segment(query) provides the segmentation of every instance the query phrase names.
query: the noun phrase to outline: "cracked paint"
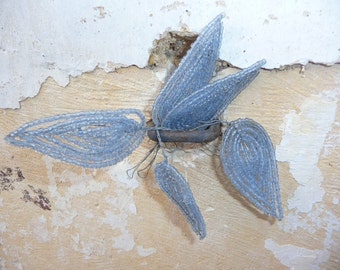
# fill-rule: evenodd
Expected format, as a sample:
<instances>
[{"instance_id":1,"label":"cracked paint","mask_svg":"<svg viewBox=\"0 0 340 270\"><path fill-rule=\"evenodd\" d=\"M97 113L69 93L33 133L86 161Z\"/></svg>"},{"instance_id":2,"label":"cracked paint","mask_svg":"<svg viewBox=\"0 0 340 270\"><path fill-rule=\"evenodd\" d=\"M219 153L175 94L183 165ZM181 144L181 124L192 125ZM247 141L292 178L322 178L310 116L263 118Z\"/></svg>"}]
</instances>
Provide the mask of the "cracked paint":
<instances>
[{"instance_id":1,"label":"cracked paint","mask_svg":"<svg viewBox=\"0 0 340 270\"><path fill-rule=\"evenodd\" d=\"M285 9L268 1L262 1L258 4L254 3L250 9L248 1L230 1L227 5L222 1L216 1L214 5L208 1L199 3L191 0L169 2L154 0L143 3L137 0L130 1L128 9L125 2L99 1L84 0L80 3L65 1L44 1L37 3L33 0L22 3L14 1L0 1L0 31L2 38L0 45L0 97L0 108L19 108L21 100L35 96L48 77L52 77L60 86L67 86L71 76L78 76L82 73L92 71L98 66L110 72L121 66L136 65L140 67L146 66L152 42L167 30L189 30L197 33L216 15L223 12L227 15L224 21L225 29L220 58L236 66L243 68L259 59L267 58L266 68L275 68L296 63L305 64L309 61L329 64L336 63L340 58L339 45L340 40L338 15L340 7L336 1L329 1L326 5L320 2L312 5L307 1L284 1Z\"/></svg>"},{"instance_id":2,"label":"cracked paint","mask_svg":"<svg viewBox=\"0 0 340 270\"><path fill-rule=\"evenodd\" d=\"M298 185L293 197L288 200L288 210L294 209L298 212L309 213L315 204L322 201L325 191L321 185L323 180L323 176L317 164L328 132L330 132L335 119L338 99L335 93L340 94L339 90L335 90L322 93L318 95L312 95L304 101L300 108L300 112L290 111L285 117L283 129L283 139L276 149L277 161L288 162L290 167L290 171Z\"/></svg>"},{"instance_id":3,"label":"cracked paint","mask_svg":"<svg viewBox=\"0 0 340 270\"><path fill-rule=\"evenodd\" d=\"M277 160L289 163L290 172L298 185L293 195L288 201L288 211L279 227L287 233L293 233L300 229L306 231L310 234L314 234L319 230L325 230L325 235L323 240L321 249L309 249L306 247L293 245L289 244L285 245L281 245L270 239L265 240L265 248L271 251L278 260L284 265L293 269L320 269L321 264L328 261L330 256L330 251L335 244L332 238L333 233L340 230L340 220L331 210L326 210L326 206L324 201L325 191L321 184L324 182L322 172L318 166L319 159L323 150L327 134L331 131L335 121L338 99L340 93L340 89L334 89L330 91L324 91L317 95L312 95L305 100L300 107L299 112L291 111L286 115L283 127L283 137L281 143L276 147ZM333 198L333 204L337 200Z\"/></svg>"},{"instance_id":4,"label":"cracked paint","mask_svg":"<svg viewBox=\"0 0 340 270\"><path fill-rule=\"evenodd\" d=\"M265 248L273 252L274 256L279 259L282 264L292 269L315 269L313 270L319 269L318 267L317 260L322 252L319 250L312 250L288 244L289 245L280 245L271 239L267 239L265 242Z\"/></svg>"}]
</instances>

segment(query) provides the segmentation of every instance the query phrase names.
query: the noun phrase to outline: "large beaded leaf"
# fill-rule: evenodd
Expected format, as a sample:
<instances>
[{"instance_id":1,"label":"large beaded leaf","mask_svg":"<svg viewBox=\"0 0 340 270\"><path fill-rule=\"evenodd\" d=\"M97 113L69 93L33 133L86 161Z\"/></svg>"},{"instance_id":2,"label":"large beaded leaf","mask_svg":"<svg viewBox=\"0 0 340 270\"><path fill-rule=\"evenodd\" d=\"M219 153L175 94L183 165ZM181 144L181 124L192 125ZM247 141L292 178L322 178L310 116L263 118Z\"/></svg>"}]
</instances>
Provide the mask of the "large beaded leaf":
<instances>
[{"instance_id":1,"label":"large beaded leaf","mask_svg":"<svg viewBox=\"0 0 340 270\"><path fill-rule=\"evenodd\" d=\"M278 173L275 155L274 148L268 135L264 128L256 122L250 119L239 119L230 123L230 125L223 135L221 152L220 156L225 173L238 191L258 208L266 214L275 217L279 220L283 218L278 177Z\"/></svg>"},{"instance_id":2,"label":"large beaded leaf","mask_svg":"<svg viewBox=\"0 0 340 270\"><path fill-rule=\"evenodd\" d=\"M261 60L249 67L237 73L207 85L200 90L196 92L184 99L170 111L162 123L161 126L166 128L178 130L188 130L196 128L203 124L216 119L237 96L245 88L256 78L259 73L261 66L265 65L265 60Z\"/></svg>"},{"instance_id":3,"label":"large beaded leaf","mask_svg":"<svg viewBox=\"0 0 340 270\"><path fill-rule=\"evenodd\" d=\"M181 101L196 91L207 85L211 78L215 69L216 60L217 60L222 37L223 26L221 21L224 15L219 15L206 26L185 56L181 61L178 67L169 79L157 98L153 107L153 122L158 126L160 126L162 121L171 110Z\"/></svg>"},{"instance_id":4,"label":"large beaded leaf","mask_svg":"<svg viewBox=\"0 0 340 270\"><path fill-rule=\"evenodd\" d=\"M145 119L143 115L139 110L133 109L124 109L126 110L106 111L91 111L69 114L65 114L44 118L27 123L15 131L9 134L5 139L12 144L21 147L27 147L60 160L84 167L93 168L99 168L109 166L117 163L131 154L133 150L139 146L145 135Z\"/></svg>"},{"instance_id":5,"label":"large beaded leaf","mask_svg":"<svg viewBox=\"0 0 340 270\"><path fill-rule=\"evenodd\" d=\"M161 190L174 202L186 218L190 224L193 230L201 239L205 238L206 234L206 228L204 220L198 207L196 203L189 185L183 177L173 166L169 164L165 161L164 161L155 165L155 177Z\"/></svg>"}]
</instances>

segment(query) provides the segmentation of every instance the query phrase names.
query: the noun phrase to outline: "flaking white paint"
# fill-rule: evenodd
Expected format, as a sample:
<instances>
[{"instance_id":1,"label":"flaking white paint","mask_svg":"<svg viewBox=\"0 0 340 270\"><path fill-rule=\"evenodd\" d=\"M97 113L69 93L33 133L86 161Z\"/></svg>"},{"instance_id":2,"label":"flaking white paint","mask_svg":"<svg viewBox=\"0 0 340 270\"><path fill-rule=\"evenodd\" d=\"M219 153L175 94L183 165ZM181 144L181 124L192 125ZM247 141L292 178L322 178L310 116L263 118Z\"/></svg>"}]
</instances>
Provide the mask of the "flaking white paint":
<instances>
[{"instance_id":1,"label":"flaking white paint","mask_svg":"<svg viewBox=\"0 0 340 270\"><path fill-rule=\"evenodd\" d=\"M312 250L297 246L293 245L280 245L271 239L267 239L265 242L265 248L271 251L278 260L284 265L288 267L293 270L304 269L309 269L314 270L319 269L318 258L322 252L319 250Z\"/></svg>"},{"instance_id":2,"label":"flaking white paint","mask_svg":"<svg viewBox=\"0 0 340 270\"><path fill-rule=\"evenodd\" d=\"M113 248L118 249L118 252L127 251L131 251L134 247L135 245L134 236L126 230L121 230L122 234L120 236L112 238L113 242L114 242L112 246Z\"/></svg>"},{"instance_id":3,"label":"flaking white paint","mask_svg":"<svg viewBox=\"0 0 340 270\"><path fill-rule=\"evenodd\" d=\"M336 93L340 93L338 89L333 89L335 90L324 92L318 95L312 95L304 101L300 108L300 112L290 111L285 117L283 129L283 137L281 143L276 148L276 152L277 160L289 163L291 173L298 185L293 196L288 201L288 210L294 209L298 212L302 212L306 213L310 212L315 204L322 201L325 191L321 185L323 178L322 173L318 167L318 162L327 134L332 128L334 122L338 99Z\"/></svg>"},{"instance_id":4,"label":"flaking white paint","mask_svg":"<svg viewBox=\"0 0 340 270\"><path fill-rule=\"evenodd\" d=\"M0 1L0 8L0 108L19 108L19 101L37 94L42 83L50 76L63 86L68 84L70 76L77 76L84 72L90 71L99 66L109 71L121 66L136 65L143 68L147 63L149 51L154 40L160 37L166 30L188 30L199 33L207 23L218 14L224 12L224 35L219 57L237 66L243 68L263 58L267 59L266 69L294 63L306 63L310 61L330 64L340 60L339 46L340 42L339 23L340 6L337 0L318 1L293 0L274 2L268 0L244 1L205 1L185 0L181 1L161 0L153 0L145 2L130 0L128 7L124 1L93 0L73 1L43 1L29 0L24 2L12 1Z\"/></svg>"},{"instance_id":5,"label":"flaking white paint","mask_svg":"<svg viewBox=\"0 0 340 270\"><path fill-rule=\"evenodd\" d=\"M85 259L90 259L91 255L101 256L105 255L106 250L106 246L103 240L96 238L92 238L88 240L82 240L81 241L80 236L77 232L77 234L71 235L71 237L73 241L73 245L72 245L74 250L82 254L83 254Z\"/></svg>"},{"instance_id":6,"label":"flaking white paint","mask_svg":"<svg viewBox=\"0 0 340 270\"><path fill-rule=\"evenodd\" d=\"M134 178L130 178L127 173L128 170L132 168L132 167L126 159L114 166L108 167L107 172L111 178L112 180L117 181L121 184L122 187L125 187L133 190L139 186L139 182ZM120 168L121 170L118 169Z\"/></svg>"},{"instance_id":7,"label":"flaking white paint","mask_svg":"<svg viewBox=\"0 0 340 270\"><path fill-rule=\"evenodd\" d=\"M299 230L307 231L309 234L313 234L320 230L325 230L325 236L323 240L321 249L311 250L304 247L299 247L292 245L280 245L269 239L266 240L265 247L273 252L274 256L283 264L293 269L318 269L321 264L329 260L330 255L330 251L334 245L338 245L332 240L333 233L340 230L340 220L331 210L327 210L326 203L322 200L325 194L325 190L322 186L323 178L321 170L318 167L318 161L323 150L327 134L331 131L335 121L335 116L340 93L340 89L332 89L334 90L325 91L317 95L312 95L304 100L298 112L292 110L286 115L283 127L283 137L281 143L276 147L277 160L289 163L291 173L298 185L293 195L288 201L288 210L283 221L278 224L286 233L293 233ZM333 203L338 201L333 197Z\"/></svg>"},{"instance_id":8,"label":"flaking white paint","mask_svg":"<svg viewBox=\"0 0 340 270\"><path fill-rule=\"evenodd\" d=\"M331 91L326 91L317 95L312 95L304 101L300 108L299 112L292 111L286 115L283 128L283 137L281 143L276 148L277 161L289 162L290 171L298 186L294 193L288 200L288 210L285 214L285 218L280 224L286 232L293 232L299 229L307 230L309 233L313 233L318 229L323 228L327 228L329 224L335 224L340 221L335 218L329 218L329 216L335 216L330 212L325 212L323 198L325 191L322 185L323 177L318 165L319 156L322 151L327 133L332 129L332 125L335 120L335 114L337 107L338 97L340 92L337 88Z\"/></svg>"},{"instance_id":9,"label":"flaking white paint","mask_svg":"<svg viewBox=\"0 0 340 270\"><path fill-rule=\"evenodd\" d=\"M270 239L265 240L265 247L273 252L274 256L283 264L289 266L293 263L293 267L290 269L320 269L319 266L328 261L330 257L330 251L338 248L338 243L334 242L332 235L340 230L340 219L330 211L325 209L325 205L322 203L316 206L314 210L304 217L299 216L296 214L289 213L280 225L286 233L291 233L293 238L299 236L295 232L299 230L307 231L310 235L314 234L318 230L325 231L325 236L321 242L321 249L312 250L304 247L299 247L292 245L280 245L275 243ZM300 252L303 253L300 260L294 261L295 256ZM300 268L296 267L295 263L302 265L309 266L306 268ZM293 258L291 261L286 258ZM303 256L308 254L311 256Z\"/></svg>"},{"instance_id":10,"label":"flaking white paint","mask_svg":"<svg viewBox=\"0 0 340 270\"><path fill-rule=\"evenodd\" d=\"M60 228L71 228L77 232L72 235L73 247L74 250L84 255L87 260L93 254L100 256L104 255L107 250L107 246L113 247L117 252L130 251L135 247L134 235L129 232L128 216L137 214L137 209L133 197L133 190L139 186L137 180L133 178L128 178L126 172L131 166L127 160L121 162L106 169L106 174L112 179L114 188L108 195L102 198L100 202L101 208L96 208L93 204L85 207L86 209L74 207L75 200L86 200L85 197L94 192L98 194L111 187L107 182L101 182L95 179L96 171L91 170L87 172L82 168L80 174L70 170L65 170L61 172L54 171L54 165L59 162L49 157L44 157L46 164L47 172L49 180L49 189L50 195L54 202L54 207L51 220L54 237L58 235ZM112 230L112 237L109 239L101 239L94 235L92 235L92 231L87 231L81 224L83 217L94 223L96 228L94 231L100 230L101 226L110 226ZM62 182L67 188L62 190L58 190L58 182ZM47 234L44 238L48 238Z\"/></svg>"},{"instance_id":11,"label":"flaking white paint","mask_svg":"<svg viewBox=\"0 0 340 270\"><path fill-rule=\"evenodd\" d=\"M7 223L5 222L0 222L0 233L5 233L7 230Z\"/></svg>"},{"instance_id":12,"label":"flaking white paint","mask_svg":"<svg viewBox=\"0 0 340 270\"><path fill-rule=\"evenodd\" d=\"M196 167L196 163L195 160L202 158L207 154L201 149L193 149L189 151L185 151L181 149L174 149L169 156L170 156L171 160L171 162L178 163L179 163L188 168L194 168Z\"/></svg>"},{"instance_id":13,"label":"flaking white paint","mask_svg":"<svg viewBox=\"0 0 340 270\"><path fill-rule=\"evenodd\" d=\"M142 246L137 246L137 250L138 254L142 257L146 257L151 255L155 253L156 253L156 249L154 248L145 248Z\"/></svg>"},{"instance_id":14,"label":"flaking white paint","mask_svg":"<svg viewBox=\"0 0 340 270\"><path fill-rule=\"evenodd\" d=\"M50 196L54 201L54 210L52 214L52 224L57 231L59 227L69 228L78 214L78 213L72 206L73 200L74 198L83 196L88 194L92 192L100 192L109 186L106 182L99 182L95 180L91 174L85 173L85 169L82 169L81 176L70 170L66 170L61 173L54 172L53 167L57 161L47 156L43 156L46 163L47 174L50 182L49 187ZM67 190L62 192L58 188L58 181L65 183L72 183Z\"/></svg>"},{"instance_id":15,"label":"flaking white paint","mask_svg":"<svg viewBox=\"0 0 340 270\"><path fill-rule=\"evenodd\" d=\"M326 210L325 206L322 202L313 211L303 218L293 214L289 214L281 225L285 232L291 232L293 237L295 236L294 232L299 229L306 230L310 235L314 234L317 230L325 230L325 236L321 243L321 248L313 250L304 247L292 245L280 245L271 239L267 239L265 242L265 248L272 251L274 255L281 263L294 269L320 269L321 265L329 260L330 256L330 251L338 248L339 244L334 241L332 236L334 232L338 232L340 229L340 219L332 211ZM295 260L296 254L301 254L300 259ZM296 266L305 266L308 268L300 268Z\"/></svg>"},{"instance_id":16,"label":"flaking white paint","mask_svg":"<svg viewBox=\"0 0 340 270\"><path fill-rule=\"evenodd\" d=\"M48 230L48 226L47 219L43 216L42 215L37 217L32 218L29 224L30 231L38 241L43 242L48 242L51 240L51 236Z\"/></svg>"}]
</instances>

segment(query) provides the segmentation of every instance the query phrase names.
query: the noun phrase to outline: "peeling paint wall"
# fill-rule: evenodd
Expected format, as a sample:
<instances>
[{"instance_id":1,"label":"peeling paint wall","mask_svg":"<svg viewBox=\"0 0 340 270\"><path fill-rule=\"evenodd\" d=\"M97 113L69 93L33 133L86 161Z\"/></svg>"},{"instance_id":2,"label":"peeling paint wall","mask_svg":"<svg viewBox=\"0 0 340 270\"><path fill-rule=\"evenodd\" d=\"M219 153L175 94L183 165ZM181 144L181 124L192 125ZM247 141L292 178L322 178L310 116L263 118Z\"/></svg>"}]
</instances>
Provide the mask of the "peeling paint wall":
<instances>
[{"instance_id":1,"label":"peeling paint wall","mask_svg":"<svg viewBox=\"0 0 340 270\"><path fill-rule=\"evenodd\" d=\"M58 235L58 230L78 228L77 233L71 236L74 250L84 254L87 258L93 254L104 255L107 248L113 248L119 251L130 251L135 247L134 236L129 232L127 219L131 215L137 215L137 209L133 199L133 191L139 185L136 179L130 179L125 172L132 166L125 162L121 162L119 165L110 167L106 172L113 182L110 189L114 188L109 194L101 198L101 202L106 204L108 208L98 210L97 206L98 202L91 200L90 193L103 193L104 190L110 188L106 182L99 182L94 179L92 174L96 172L86 173L84 168L79 175L71 171L54 172L53 165L55 160L47 157L45 158L49 182L49 190L51 198L54 202L54 208L52 219L53 234ZM101 226L110 226L113 232L111 239L103 239L98 242L97 232L89 230L88 226L92 226L97 229ZM79 213L75 209L74 205L78 199L86 196L88 200L88 204L81 207L83 211ZM63 183L62 187L68 186L67 190L58 190L58 183ZM81 224L87 224L86 230L80 229ZM84 238L89 240L85 241L79 241Z\"/></svg>"},{"instance_id":2,"label":"peeling paint wall","mask_svg":"<svg viewBox=\"0 0 340 270\"><path fill-rule=\"evenodd\" d=\"M298 185L293 198L289 199L288 204L289 211L293 209L298 213L307 213L311 212L315 204L322 201L325 192L322 186L323 177L321 172L317 165L327 135L330 131L335 120L338 100L340 93L340 89L336 89L317 95L313 95L306 99L299 109L300 112L292 111L285 116L285 123L283 127L283 138L280 145L276 148L278 161L289 162L290 167L290 171Z\"/></svg>"},{"instance_id":3,"label":"peeling paint wall","mask_svg":"<svg viewBox=\"0 0 340 270\"><path fill-rule=\"evenodd\" d=\"M288 162L289 166L290 172L297 184L297 187L292 197L288 199L288 207L285 219L281 224L282 228L285 232L293 233L302 230L313 234L319 230L325 229L325 237L323 241L323 249L319 250L312 250L293 245L279 245L270 239L266 240L265 247L273 252L273 253L284 265L288 266L292 269L320 269L320 264L327 261L330 256L330 251L334 243L332 239L332 234L340 229L340 217L337 217L335 213L327 208L324 198L326 192L323 186L324 177L318 165L323 153L324 146L327 136L332 130L334 124L339 124L336 120L337 107L339 103L340 88L327 90L317 95L311 95L304 100L298 111L291 111L286 115L282 126L283 136L280 145L276 147L277 160L283 162ZM333 203L339 199L340 195L338 192L333 198Z\"/></svg>"},{"instance_id":4,"label":"peeling paint wall","mask_svg":"<svg viewBox=\"0 0 340 270\"><path fill-rule=\"evenodd\" d=\"M339 155L339 83L340 65L326 67L308 64L303 73L298 67L281 71L261 71L259 77L230 104L224 116L229 121L239 118L249 117L262 124L269 133L276 148L279 170L282 201L285 217L281 222L274 222L262 216L248 205L232 187L230 182L223 173L218 155L220 144L218 140L203 146L177 146L175 150L168 153L169 159L189 182L207 224L207 237L202 241L196 239L187 223L178 210L159 189L151 169L147 177L128 178L126 172L144 158L152 144L147 140L127 159L115 166L96 170L85 169L58 161L28 149L14 147L0 139L1 152L0 163L5 167L0 169L0 266L5 269L36 269L38 265L46 269L73 269L79 265L84 269L106 268L120 265L124 267L177 268L187 269L193 265L199 269L249 268L255 265L263 269L270 265L278 269L323 269L340 263L338 259L340 234L339 189L338 174L340 170ZM108 73L99 69L72 79L67 87L61 87L51 79L43 85L39 95L22 103L21 110L1 110L0 127L1 138L22 124L39 117L61 113L95 109L139 108L149 118L152 103L162 85L163 71L130 67ZM219 77L236 71L233 67L220 71ZM88 89L85 96L82 88ZM156 163L163 159L159 155Z\"/></svg>"},{"instance_id":5,"label":"peeling paint wall","mask_svg":"<svg viewBox=\"0 0 340 270\"><path fill-rule=\"evenodd\" d=\"M37 265L49 269L128 267L169 268L188 269L193 265L199 269L248 269L255 266L264 269L271 265L277 269L323 269L327 266L339 266L340 238L339 186L340 158L340 69L338 64L330 67L309 64L302 68L294 67L281 70L261 71L258 79L229 106L225 116L228 121L243 117L253 118L265 127L274 142L279 168L281 192L285 216L281 222L271 222L257 214L233 190L221 170L217 155L219 146L214 143L198 148L185 147L169 153L169 160L176 164L190 184L207 223L208 237L203 241L198 241L178 211L159 190L152 173L146 179L136 176L130 179L125 172L142 159L150 147L147 142L129 158L115 166L98 170L85 169L63 163L30 150L12 147L1 140L0 177L0 269L36 269ZM305 64L309 61L330 64L339 61L339 28L340 7L337 1L282 1L273 7L271 1L151 1L147 4L132 0L127 9L125 3L117 1L85 1L72 3L61 1L29 1L19 4L13 1L2 1L0 5L0 91L0 107L19 107L21 100L36 95L41 87L40 95L21 103L21 110L0 110L0 133L2 137L28 121L47 115L93 109L139 108L149 118L152 104L168 73L166 69L141 69L129 65L146 66L154 39L162 38L164 31L179 30L198 32L218 13L225 12L223 44L221 50L221 58L241 68L261 58L267 58L267 68L296 63ZM219 76L224 76L236 70L229 68L220 72Z\"/></svg>"},{"instance_id":6,"label":"peeling paint wall","mask_svg":"<svg viewBox=\"0 0 340 270\"><path fill-rule=\"evenodd\" d=\"M296 63L305 64L309 61L330 64L340 60L339 46L340 42L340 23L338 19L340 15L340 8L337 0L319 1L278 1L273 6L272 1L260 0L250 2L246 1L195 1L191 0L179 1L149 1L144 3L136 0L129 1L128 5L121 1L31 1L0 1L0 62L0 108L19 108L19 101L37 94L41 85L50 76L63 86L69 83L69 76L77 76L98 66L110 71L121 66L136 65L143 68L147 63L148 55L153 45L153 41L169 30L181 30L198 32L213 18L221 12L225 13L224 25L225 29L221 52L221 58L239 67L245 67L263 58L267 59L266 68L275 68Z\"/></svg>"}]
</instances>

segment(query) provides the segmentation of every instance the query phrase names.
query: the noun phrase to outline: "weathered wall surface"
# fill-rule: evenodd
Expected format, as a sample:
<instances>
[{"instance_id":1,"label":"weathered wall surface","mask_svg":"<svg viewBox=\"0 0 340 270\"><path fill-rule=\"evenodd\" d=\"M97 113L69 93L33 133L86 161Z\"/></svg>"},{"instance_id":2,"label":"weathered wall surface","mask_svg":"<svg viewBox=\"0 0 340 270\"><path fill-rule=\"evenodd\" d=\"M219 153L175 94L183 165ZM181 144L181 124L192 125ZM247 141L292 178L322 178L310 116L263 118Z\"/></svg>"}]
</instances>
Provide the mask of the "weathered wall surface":
<instances>
[{"instance_id":1,"label":"weathered wall surface","mask_svg":"<svg viewBox=\"0 0 340 270\"><path fill-rule=\"evenodd\" d=\"M14 147L0 140L0 269L190 269L339 269L340 237L340 181L340 122L340 68L338 64L328 67L321 65L309 64L279 70L262 70L259 76L228 108L223 117L228 121L245 117L251 118L262 124L268 132L276 149L279 170L281 193L285 217L281 222L271 220L258 213L243 200L223 173L217 152L221 140L202 146L177 149L169 155L171 161L189 182L207 225L207 237L201 242L192 232L184 217L157 187L152 170L146 178L128 178L126 171L142 160L153 144L146 139L130 157L117 165L102 169L92 170L66 164L30 150ZM268 59L267 68L309 61L330 64L339 60L339 19L340 7L337 1L315 2L311 5L309 1L287 1L273 8L270 1L256 1L249 7L249 1L165 1L148 1L148 6L132 0L128 9L124 3L108 1L82 1L74 4L52 1L16 3L12 1L2 1L0 11L1 38L0 43L0 107L6 108L22 107L18 110L0 109L0 138L27 122L45 116L97 109L138 108L149 118L153 102L162 87L167 70L163 68L145 68L153 41L169 30L187 30L198 32L218 13L225 12L223 44L220 57L238 67L244 67L262 58ZM229 68L217 75L223 76L236 70Z\"/></svg>"},{"instance_id":2,"label":"weathered wall surface","mask_svg":"<svg viewBox=\"0 0 340 270\"><path fill-rule=\"evenodd\" d=\"M153 144L147 140L126 160L115 166L97 170L84 169L57 161L28 149L17 148L0 141L2 151L1 160L0 264L3 269L73 269L78 266L84 269L102 268L167 269L251 269L336 269L339 264L340 239L339 182L339 126L340 65L327 67L308 64L303 72L298 68L280 71L262 71L257 79L230 105L225 114L228 121L247 116L262 124L269 133L276 148L283 205L285 217L281 222L274 222L251 208L233 188L227 177L223 174L219 158L214 155L221 141L213 142L203 147L180 149L170 154L170 160L189 182L207 224L207 237L202 241L198 240L181 214L159 189L155 181L152 170L146 178L127 178L126 171L142 159ZM162 85L155 71L132 67L109 73L99 69L73 79L65 89L49 78L36 98L23 101L21 110L1 110L0 137L4 136L28 121L42 117L63 113L95 109L137 108L143 111L148 119L154 99ZM232 69L221 71L224 75Z\"/></svg>"},{"instance_id":3,"label":"weathered wall surface","mask_svg":"<svg viewBox=\"0 0 340 270\"><path fill-rule=\"evenodd\" d=\"M69 83L69 76L76 76L84 72L92 71L96 66L103 67L108 71L120 66L136 65L143 68L147 63L149 52L153 45L153 41L169 30L177 30L198 32L219 13L224 13L224 36L220 54L221 58L242 69L263 58L267 60L266 68L275 68L296 63L306 64L308 62L332 64L340 60L339 46L340 42L340 23L338 19L340 15L340 7L337 0L319 1L279 1L274 4L268 0L246 1L204 1L186 0L182 1L154 0L147 2L132 0L127 4L121 1L37 1L31 0L23 2L9 1L1 1L0 6L0 97L0 108L16 108L20 106L19 101L37 94L42 83L49 77L53 77L62 87Z\"/></svg>"}]
</instances>

